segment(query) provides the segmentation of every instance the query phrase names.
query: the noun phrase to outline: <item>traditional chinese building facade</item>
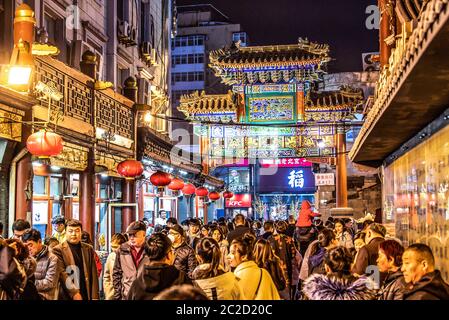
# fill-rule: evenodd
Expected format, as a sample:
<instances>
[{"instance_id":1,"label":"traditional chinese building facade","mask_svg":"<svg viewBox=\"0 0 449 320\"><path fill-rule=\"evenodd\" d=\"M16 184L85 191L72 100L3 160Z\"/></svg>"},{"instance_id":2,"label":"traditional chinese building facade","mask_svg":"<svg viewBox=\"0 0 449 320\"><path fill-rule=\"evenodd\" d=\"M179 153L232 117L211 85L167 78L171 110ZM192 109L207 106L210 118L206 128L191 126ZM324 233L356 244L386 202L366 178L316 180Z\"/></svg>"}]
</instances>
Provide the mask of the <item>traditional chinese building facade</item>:
<instances>
[{"instance_id":1,"label":"traditional chinese building facade","mask_svg":"<svg viewBox=\"0 0 449 320\"><path fill-rule=\"evenodd\" d=\"M18 7L32 12L37 31L45 27L52 44L60 44L63 39L70 43L56 57L34 55L34 73L28 92L18 93L2 83L0 89L0 169L1 175L0 218L5 226L5 234L10 233L13 220L26 219L45 236L52 233L51 219L57 215L82 220L84 230L89 232L98 249L106 249L111 235L117 232L123 232L131 221L145 217L154 224L160 202L171 215L177 217L184 201L167 191L161 198L147 178L157 170L164 170L163 165L174 175L184 173L186 181L201 183L210 179L210 184L219 187L223 182L205 175L202 166L193 166L189 155L178 161L171 154L173 146L168 138L169 92L169 56L172 31L172 1L109 1L102 6L96 2L80 2L78 6L66 6L65 1L33 1L32 6L19 7L20 1L8 3L0 9L0 20L12 34L14 27L2 17L11 16ZM43 160L31 156L25 145L30 134L44 128L57 133L63 138L63 152ZM143 160L146 172L138 180L126 179L117 172L118 163L128 159ZM0 38L2 48L8 48L12 39L5 31L6 36ZM6 54L2 62L7 63Z\"/></svg>"},{"instance_id":2,"label":"traditional chinese building facade","mask_svg":"<svg viewBox=\"0 0 449 320\"><path fill-rule=\"evenodd\" d=\"M383 221L388 225L391 234L402 240L404 246L417 242L426 243L431 247L436 259L437 268L441 270L444 278L449 279L448 261L449 239L449 195L448 191L449 163L449 128L446 123L449 118L449 61L446 56L449 46L449 6L447 1L415 1L412 6L408 1L385 1L378 1L382 10L380 38L381 42L381 61L383 68L377 86L376 94L366 113L365 123L350 153L350 157L354 162L381 169L383 188Z\"/></svg>"},{"instance_id":3,"label":"traditional chinese building facade","mask_svg":"<svg viewBox=\"0 0 449 320\"><path fill-rule=\"evenodd\" d=\"M216 168L223 165L230 165L243 159L249 160L254 164L258 163L257 159L279 159L288 158L293 161L299 158L319 158L334 159L337 164L337 207L347 207L346 186L346 167L345 132L363 100L362 91L343 86L339 91L319 92L317 87L326 71L326 66L330 59L328 46L314 43L300 38L298 44L290 45L247 47L240 47L238 43L230 47L214 51L210 55L210 66L225 84L233 87L227 94L217 95L207 95L203 92L182 96L179 109L194 123L195 132L200 138L200 147L205 166ZM311 168L308 180L313 180L305 189L305 182L299 183L302 178L294 166L276 177L276 181L283 180L287 185L278 185L278 190L265 190L268 181L261 181L260 165L250 167L255 172L254 177L252 195L266 194L272 196L285 187L286 194L300 194L309 195L303 199L313 200L315 189ZM288 181L293 173L293 188L289 188ZM291 197L283 200L289 202L299 197ZM297 183L304 188L296 187Z\"/></svg>"}]
</instances>

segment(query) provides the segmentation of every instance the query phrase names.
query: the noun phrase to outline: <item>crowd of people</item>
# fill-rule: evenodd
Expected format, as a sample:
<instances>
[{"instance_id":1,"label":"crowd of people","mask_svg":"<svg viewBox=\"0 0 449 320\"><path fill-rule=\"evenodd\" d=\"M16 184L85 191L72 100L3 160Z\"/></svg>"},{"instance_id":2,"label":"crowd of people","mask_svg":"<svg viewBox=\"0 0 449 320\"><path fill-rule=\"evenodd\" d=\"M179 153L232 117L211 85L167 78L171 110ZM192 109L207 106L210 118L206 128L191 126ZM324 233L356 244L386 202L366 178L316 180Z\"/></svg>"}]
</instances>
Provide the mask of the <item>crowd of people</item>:
<instances>
[{"instance_id":1,"label":"crowd of people","mask_svg":"<svg viewBox=\"0 0 449 320\"><path fill-rule=\"evenodd\" d=\"M124 232L113 235L110 242L111 251L103 264L94 248L89 234L83 231L81 221L57 217L52 221L55 232L52 237L43 239L41 233L24 220L16 220L12 226L13 238L0 240L0 300L139 300L162 299L218 300L449 300L449 286L436 268L432 250L425 244L417 243L404 248L399 240L389 237L384 226L371 220L358 224L352 219L333 219L321 220L319 213L313 212L311 205L304 201L297 220L291 215L287 220L269 221L251 221L239 214L232 219L221 218L204 225L200 219L192 218L180 223L172 216L162 225L156 226L150 230L144 221L133 221Z\"/></svg>"}]
</instances>

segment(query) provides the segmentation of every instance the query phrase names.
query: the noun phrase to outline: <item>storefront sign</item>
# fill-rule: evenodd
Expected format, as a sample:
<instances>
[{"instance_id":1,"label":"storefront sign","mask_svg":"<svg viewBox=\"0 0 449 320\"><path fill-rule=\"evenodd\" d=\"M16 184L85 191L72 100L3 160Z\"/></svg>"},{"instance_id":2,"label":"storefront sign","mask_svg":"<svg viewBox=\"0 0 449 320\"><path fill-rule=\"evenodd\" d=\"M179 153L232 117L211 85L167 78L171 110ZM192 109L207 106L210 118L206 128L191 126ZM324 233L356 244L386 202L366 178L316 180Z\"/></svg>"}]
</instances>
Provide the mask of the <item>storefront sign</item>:
<instances>
[{"instance_id":1,"label":"storefront sign","mask_svg":"<svg viewBox=\"0 0 449 320\"><path fill-rule=\"evenodd\" d=\"M328 173L324 174L315 174L315 182L316 186L331 186L335 185L334 174L332 173Z\"/></svg>"},{"instance_id":2,"label":"storefront sign","mask_svg":"<svg viewBox=\"0 0 449 320\"><path fill-rule=\"evenodd\" d=\"M259 193L285 193L306 194L315 193L315 180L311 167L297 167L295 168L278 168L272 172L268 172L259 174L257 189Z\"/></svg>"},{"instance_id":3,"label":"storefront sign","mask_svg":"<svg viewBox=\"0 0 449 320\"><path fill-rule=\"evenodd\" d=\"M284 158L280 159L262 159L260 162L262 167L270 167L274 166L283 167L297 167L299 166L304 167L308 167L312 166L312 163L302 158Z\"/></svg>"},{"instance_id":4,"label":"storefront sign","mask_svg":"<svg viewBox=\"0 0 449 320\"><path fill-rule=\"evenodd\" d=\"M226 207L229 208L247 208L251 207L251 203L252 197L251 199L251 194L236 194L238 195L234 195L234 197L226 200Z\"/></svg>"}]
</instances>

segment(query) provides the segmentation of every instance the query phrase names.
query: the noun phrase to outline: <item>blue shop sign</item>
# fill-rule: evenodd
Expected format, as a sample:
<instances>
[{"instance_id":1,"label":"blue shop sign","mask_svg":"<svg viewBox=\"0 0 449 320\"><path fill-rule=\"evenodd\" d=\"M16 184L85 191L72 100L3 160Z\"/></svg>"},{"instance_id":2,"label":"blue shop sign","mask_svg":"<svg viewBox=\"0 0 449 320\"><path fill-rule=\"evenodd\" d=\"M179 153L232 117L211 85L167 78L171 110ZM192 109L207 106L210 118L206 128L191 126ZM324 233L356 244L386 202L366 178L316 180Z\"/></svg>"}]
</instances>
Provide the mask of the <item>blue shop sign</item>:
<instances>
[{"instance_id":1,"label":"blue shop sign","mask_svg":"<svg viewBox=\"0 0 449 320\"><path fill-rule=\"evenodd\" d=\"M258 177L258 193L264 193L278 192L287 193L315 193L315 179L311 167L298 167L296 168L278 168L274 174L268 174L264 175L262 171Z\"/></svg>"}]
</instances>

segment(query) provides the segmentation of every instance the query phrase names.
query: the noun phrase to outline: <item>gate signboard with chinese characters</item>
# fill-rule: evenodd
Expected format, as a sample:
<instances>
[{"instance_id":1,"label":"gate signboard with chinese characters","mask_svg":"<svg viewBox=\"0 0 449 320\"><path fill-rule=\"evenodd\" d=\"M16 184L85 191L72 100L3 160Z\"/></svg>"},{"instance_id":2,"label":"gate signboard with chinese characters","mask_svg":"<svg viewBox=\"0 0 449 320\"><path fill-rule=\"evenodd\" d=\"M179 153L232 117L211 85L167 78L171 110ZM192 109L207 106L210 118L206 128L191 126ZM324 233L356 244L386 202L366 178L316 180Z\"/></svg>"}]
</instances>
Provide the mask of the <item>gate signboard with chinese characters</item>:
<instances>
[{"instance_id":1,"label":"gate signboard with chinese characters","mask_svg":"<svg viewBox=\"0 0 449 320\"><path fill-rule=\"evenodd\" d=\"M278 168L274 171L261 171L258 180L258 186L257 188L259 193L272 193L274 192L300 194L309 194L315 192L315 180L311 167L297 167L295 168Z\"/></svg>"},{"instance_id":2,"label":"gate signboard with chinese characters","mask_svg":"<svg viewBox=\"0 0 449 320\"><path fill-rule=\"evenodd\" d=\"M327 173L325 174L315 174L315 182L316 186L331 186L335 185L334 173Z\"/></svg>"}]
</instances>

